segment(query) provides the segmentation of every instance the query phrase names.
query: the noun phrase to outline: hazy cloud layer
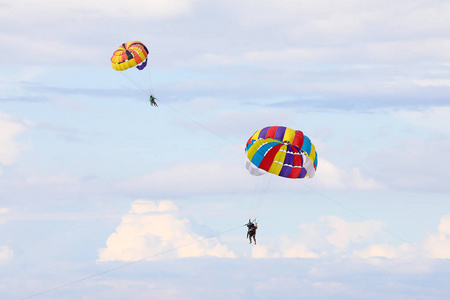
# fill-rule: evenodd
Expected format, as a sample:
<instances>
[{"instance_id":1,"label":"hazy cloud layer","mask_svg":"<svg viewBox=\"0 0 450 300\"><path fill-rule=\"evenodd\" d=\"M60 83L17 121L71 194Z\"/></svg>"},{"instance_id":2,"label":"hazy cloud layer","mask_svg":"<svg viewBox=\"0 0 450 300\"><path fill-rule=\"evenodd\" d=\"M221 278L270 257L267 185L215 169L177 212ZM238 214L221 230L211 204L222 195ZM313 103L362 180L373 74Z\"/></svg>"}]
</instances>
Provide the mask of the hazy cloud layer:
<instances>
[{"instance_id":1,"label":"hazy cloud layer","mask_svg":"<svg viewBox=\"0 0 450 300\"><path fill-rule=\"evenodd\" d=\"M255 183L264 182L264 178L257 176L250 176L243 165L229 164L217 161L209 161L192 164L175 164L163 170L159 170L152 173L131 178L121 183L120 188L131 193L144 193L150 196L170 195L174 196L233 193L238 192L255 193ZM341 170L329 162L325 159L321 159L320 169L317 175L311 179L307 179L292 180L268 174L261 176L270 176L271 182L267 190L274 191L298 190L301 183L300 180L306 184L314 183L314 187L335 190L371 190L383 188L383 185L370 178L365 178L357 168L350 170Z\"/></svg>"},{"instance_id":2,"label":"hazy cloud layer","mask_svg":"<svg viewBox=\"0 0 450 300\"><path fill-rule=\"evenodd\" d=\"M22 122L16 120L7 114L1 113L0 111L0 163L6 165L10 165L14 163L19 155L26 147L14 139L22 133L27 129L26 125Z\"/></svg>"},{"instance_id":3,"label":"hazy cloud layer","mask_svg":"<svg viewBox=\"0 0 450 300\"><path fill-rule=\"evenodd\" d=\"M450 239L448 204L450 57L450 2L442 0L376 1L237 0L223 1L189 0L86 1L18 0L0 2L0 54L3 59L0 74L0 254L0 299L18 299L131 262L167 251L163 259L153 259L54 291L42 297L56 299L137 299L145 295L153 299L435 299L450 300L448 258ZM318 148L319 162L316 178L297 181L270 177L268 190L258 190L255 178L244 169L243 145L253 132L268 125L283 125L306 131ZM122 42L138 39L148 45L152 88L161 106L150 108L145 94L111 68L110 55ZM240 222L252 195L264 194L280 201L267 201L268 217L261 224L256 247L244 240L245 230L198 242L231 222ZM371 217L365 220L349 218L349 210ZM399 240L388 233L390 228L399 228ZM290 220L285 231L282 220Z\"/></svg>"},{"instance_id":4,"label":"hazy cloud layer","mask_svg":"<svg viewBox=\"0 0 450 300\"><path fill-rule=\"evenodd\" d=\"M361 111L406 106L413 108L446 105L450 78L448 67L450 43L446 21L450 16L450 6L444 1L429 2L424 0L394 4L387 1L348 2L335 5L325 0L312 4L305 1L284 1L275 5L269 1L247 2L232 1L221 3L196 0L173 0L162 3L154 1L139 1L134 7L121 0L96 2L80 1L55 6L51 0L35 3L26 0L5 4L0 20L8 30L0 36L1 45L27 45L8 52L11 61L25 65L87 65L104 67L115 48L131 36L124 23L132 26L134 38L147 42L150 46L153 63L158 69L177 78L160 84L169 100L216 96L224 96L228 100L253 101L265 106L273 105L298 109L357 110ZM196 75L190 76L183 72L188 66ZM18 21L15 15L22 15Z\"/></svg>"}]
</instances>

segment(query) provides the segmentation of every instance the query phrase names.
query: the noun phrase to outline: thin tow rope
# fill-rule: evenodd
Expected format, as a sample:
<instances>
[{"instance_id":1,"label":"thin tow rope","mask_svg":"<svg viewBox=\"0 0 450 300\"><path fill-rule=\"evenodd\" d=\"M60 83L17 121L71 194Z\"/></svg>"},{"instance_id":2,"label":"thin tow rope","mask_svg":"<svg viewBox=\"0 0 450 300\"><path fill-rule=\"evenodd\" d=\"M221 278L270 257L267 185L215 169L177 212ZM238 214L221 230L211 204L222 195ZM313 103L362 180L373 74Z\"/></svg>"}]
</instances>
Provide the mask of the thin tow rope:
<instances>
[{"instance_id":1,"label":"thin tow rope","mask_svg":"<svg viewBox=\"0 0 450 300\"><path fill-rule=\"evenodd\" d=\"M207 237L201 238L197 240L165 251L157 253L153 255L131 262L97 273L77 280L60 285L46 290L20 299L27 299L48 293L52 291L56 290L87 280L100 276L104 274L108 273L133 265L164 254L175 251L181 248L187 247L194 244L204 241L238 229L246 225L240 225L240 226L230 229L221 232Z\"/></svg>"}]
</instances>

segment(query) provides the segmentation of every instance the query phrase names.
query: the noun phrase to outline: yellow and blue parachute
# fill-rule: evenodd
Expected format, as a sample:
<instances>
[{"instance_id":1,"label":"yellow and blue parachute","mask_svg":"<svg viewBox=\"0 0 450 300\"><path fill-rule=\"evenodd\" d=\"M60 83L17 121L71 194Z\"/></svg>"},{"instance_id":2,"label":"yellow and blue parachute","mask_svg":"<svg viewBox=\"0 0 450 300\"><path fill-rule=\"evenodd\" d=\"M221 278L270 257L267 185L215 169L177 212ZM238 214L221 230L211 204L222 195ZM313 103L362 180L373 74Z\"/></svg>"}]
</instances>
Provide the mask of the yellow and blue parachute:
<instances>
[{"instance_id":1,"label":"yellow and blue parachute","mask_svg":"<svg viewBox=\"0 0 450 300\"><path fill-rule=\"evenodd\" d=\"M251 174L256 176L268 173L288 178L301 178L308 177L312 178L315 174L318 162L318 157L314 146L309 138L301 131L281 126L269 126L255 132L249 139L245 149L247 158L246 167Z\"/></svg>"}]
</instances>

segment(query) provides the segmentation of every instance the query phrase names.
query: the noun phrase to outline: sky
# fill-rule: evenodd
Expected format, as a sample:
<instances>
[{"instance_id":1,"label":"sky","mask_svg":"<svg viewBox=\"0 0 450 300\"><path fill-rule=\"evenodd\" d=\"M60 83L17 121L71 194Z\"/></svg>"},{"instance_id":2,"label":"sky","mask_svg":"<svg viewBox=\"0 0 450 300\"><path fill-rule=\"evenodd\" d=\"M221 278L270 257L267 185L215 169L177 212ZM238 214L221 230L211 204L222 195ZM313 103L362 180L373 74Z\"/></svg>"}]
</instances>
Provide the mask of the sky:
<instances>
[{"instance_id":1,"label":"sky","mask_svg":"<svg viewBox=\"0 0 450 300\"><path fill-rule=\"evenodd\" d=\"M450 99L450 2L437 0L364 1L296 0L265 1L139 0L132 2L121 0L62 1L0 0L0 163L0 299L138 299L144 295L150 299L362 299L450 299L450 289ZM316 176L295 181L270 175L251 176L245 168L245 144L255 131L274 124L303 131L313 141L319 157ZM142 73L130 71L130 77L111 68L111 55L122 43L133 40L142 41L149 49L148 67ZM258 220L257 245L249 245L244 225L250 218ZM159 107L149 106L147 90L155 94ZM136 82L145 73L145 82Z\"/></svg>"}]
</instances>

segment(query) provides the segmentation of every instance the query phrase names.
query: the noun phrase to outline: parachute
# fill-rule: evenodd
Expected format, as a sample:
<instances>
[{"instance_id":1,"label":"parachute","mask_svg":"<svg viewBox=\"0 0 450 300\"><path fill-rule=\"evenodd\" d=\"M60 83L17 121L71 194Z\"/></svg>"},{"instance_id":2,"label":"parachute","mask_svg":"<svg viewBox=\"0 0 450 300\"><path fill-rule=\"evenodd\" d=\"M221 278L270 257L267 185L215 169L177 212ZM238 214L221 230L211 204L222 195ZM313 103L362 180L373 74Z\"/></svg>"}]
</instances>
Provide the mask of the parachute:
<instances>
[{"instance_id":1,"label":"parachute","mask_svg":"<svg viewBox=\"0 0 450 300\"><path fill-rule=\"evenodd\" d=\"M131 41L121 45L118 49L115 50L111 58L112 65L113 69L119 71L123 71L133 67L135 67L140 70L142 70L146 67L147 63L148 51L147 47L142 43L138 41Z\"/></svg>"},{"instance_id":2,"label":"parachute","mask_svg":"<svg viewBox=\"0 0 450 300\"><path fill-rule=\"evenodd\" d=\"M124 43L115 50L111 58L112 68L119 72L149 97L150 105L157 106L154 100L157 99L153 97L152 84L151 80L150 69L147 65L149 52L147 47L140 41L135 40Z\"/></svg>"},{"instance_id":3,"label":"parachute","mask_svg":"<svg viewBox=\"0 0 450 300\"><path fill-rule=\"evenodd\" d=\"M250 174L257 176L268 173L287 178L301 178L308 177L312 178L315 174L318 162L318 157L314 146L309 138L301 131L281 126L269 126L255 132L249 139L245 149L247 158L246 167Z\"/></svg>"}]
</instances>

